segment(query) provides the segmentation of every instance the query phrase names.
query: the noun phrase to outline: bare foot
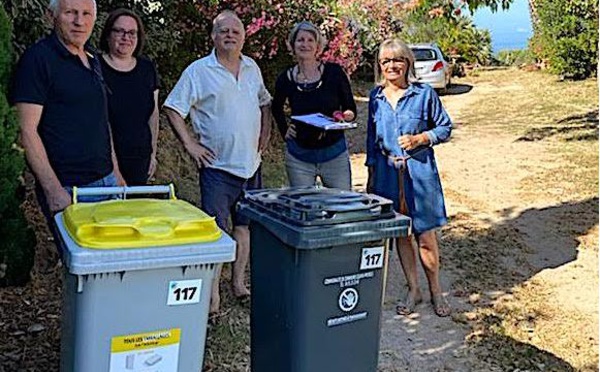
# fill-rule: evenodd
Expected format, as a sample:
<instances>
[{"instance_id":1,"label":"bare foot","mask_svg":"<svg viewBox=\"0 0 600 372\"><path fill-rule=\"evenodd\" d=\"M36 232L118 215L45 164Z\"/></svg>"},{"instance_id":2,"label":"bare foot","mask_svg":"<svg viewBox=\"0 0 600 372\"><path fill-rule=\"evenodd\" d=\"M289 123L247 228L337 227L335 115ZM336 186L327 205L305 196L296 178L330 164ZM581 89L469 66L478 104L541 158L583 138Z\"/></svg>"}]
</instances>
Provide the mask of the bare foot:
<instances>
[{"instance_id":1,"label":"bare foot","mask_svg":"<svg viewBox=\"0 0 600 372\"><path fill-rule=\"evenodd\" d=\"M232 287L233 293L236 298L248 297L250 296L250 292L247 287L243 284L239 285L233 285Z\"/></svg>"},{"instance_id":2,"label":"bare foot","mask_svg":"<svg viewBox=\"0 0 600 372\"><path fill-rule=\"evenodd\" d=\"M450 306L444 296L440 293L438 294L432 294L431 297L431 301L435 314L440 317L446 317L450 315L451 314L451 310Z\"/></svg>"},{"instance_id":3,"label":"bare foot","mask_svg":"<svg viewBox=\"0 0 600 372\"><path fill-rule=\"evenodd\" d=\"M410 291L404 301L400 300L397 304L396 309L396 313L399 315L408 315L414 312L415 307L422 302L422 296L420 292L412 293Z\"/></svg>"}]
</instances>

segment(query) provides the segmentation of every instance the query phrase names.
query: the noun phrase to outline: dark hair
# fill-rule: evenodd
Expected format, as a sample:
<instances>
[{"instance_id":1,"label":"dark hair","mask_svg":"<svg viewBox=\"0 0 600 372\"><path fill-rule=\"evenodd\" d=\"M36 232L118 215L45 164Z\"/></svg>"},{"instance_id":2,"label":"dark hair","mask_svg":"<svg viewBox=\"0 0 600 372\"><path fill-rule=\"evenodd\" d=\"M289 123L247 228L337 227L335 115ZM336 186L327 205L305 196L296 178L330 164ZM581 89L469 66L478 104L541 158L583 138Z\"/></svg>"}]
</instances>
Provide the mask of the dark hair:
<instances>
[{"instance_id":1,"label":"dark hair","mask_svg":"<svg viewBox=\"0 0 600 372\"><path fill-rule=\"evenodd\" d=\"M133 18L136 21L138 30L137 39L137 44L132 56L139 56L145 43L145 31L140 17L136 13L129 9L124 8L120 8L113 11L108 15L101 33L100 40L100 49L108 54L109 50L108 39L114 25L118 18L125 16Z\"/></svg>"}]
</instances>

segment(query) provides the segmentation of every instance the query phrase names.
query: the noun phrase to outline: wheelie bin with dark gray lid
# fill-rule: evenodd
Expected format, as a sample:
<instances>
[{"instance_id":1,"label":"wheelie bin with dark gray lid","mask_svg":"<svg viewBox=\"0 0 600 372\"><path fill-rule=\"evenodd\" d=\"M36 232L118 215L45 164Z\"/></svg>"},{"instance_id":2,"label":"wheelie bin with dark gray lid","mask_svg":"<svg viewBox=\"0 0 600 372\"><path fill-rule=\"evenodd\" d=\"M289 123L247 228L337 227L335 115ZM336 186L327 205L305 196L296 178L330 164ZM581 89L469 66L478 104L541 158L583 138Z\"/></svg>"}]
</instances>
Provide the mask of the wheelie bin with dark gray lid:
<instances>
[{"instance_id":1,"label":"wheelie bin with dark gray lid","mask_svg":"<svg viewBox=\"0 0 600 372\"><path fill-rule=\"evenodd\" d=\"M366 372L377 370L380 332L380 318L387 261L387 246L390 238L409 235L411 225L410 219L394 212L392 202L378 196L334 189L312 187L248 191L238 206L240 212L250 218L252 287L251 316L251 366L253 372L329 372L346 371Z\"/></svg>"}]
</instances>

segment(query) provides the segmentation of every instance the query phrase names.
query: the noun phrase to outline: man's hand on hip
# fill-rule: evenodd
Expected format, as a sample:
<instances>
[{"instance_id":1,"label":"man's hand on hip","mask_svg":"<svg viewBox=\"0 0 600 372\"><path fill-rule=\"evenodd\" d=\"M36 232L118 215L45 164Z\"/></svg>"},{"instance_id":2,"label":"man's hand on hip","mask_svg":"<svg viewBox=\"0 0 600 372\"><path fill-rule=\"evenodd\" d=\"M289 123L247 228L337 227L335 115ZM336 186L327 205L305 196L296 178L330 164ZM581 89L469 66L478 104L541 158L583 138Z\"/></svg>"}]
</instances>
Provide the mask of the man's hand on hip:
<instances>
[{"instance_id":1,"label":"man's hand on hip","mask_svg":"<svg viewBox=\"0 0 600 372\"><path fill-rule=\"evenodd\" d=\"M213 163L216 159L215 154L209 149L198 143L192 142L187 144L185 148L190 155L194 160L199 168L208 166Z\"/></svg>"}]
</instances>

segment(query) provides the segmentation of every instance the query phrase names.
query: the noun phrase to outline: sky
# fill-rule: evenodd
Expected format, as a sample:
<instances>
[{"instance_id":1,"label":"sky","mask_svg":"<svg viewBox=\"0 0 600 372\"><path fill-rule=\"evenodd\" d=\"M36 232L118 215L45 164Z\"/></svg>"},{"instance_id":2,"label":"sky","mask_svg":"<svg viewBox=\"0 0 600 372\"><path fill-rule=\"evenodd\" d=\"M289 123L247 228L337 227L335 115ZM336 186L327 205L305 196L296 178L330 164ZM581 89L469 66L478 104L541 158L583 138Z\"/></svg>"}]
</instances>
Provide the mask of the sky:
<instances>
[{"instance_id":1,"label":"sky","mask_svg":"<svg viewBox=\"0 0 600 372\"><path fill-rule=\"evenodd\" d=\"M492 44L493 54L505 49L526 49L528 40L532 34L532 28L527 0L514 0L510 7L507 11L499 10L493 14L489 8L484 8L477 10L473 16L474 23L478 28L482 28L490 30L492 37Z\"/></svg>"}]
</instances>

